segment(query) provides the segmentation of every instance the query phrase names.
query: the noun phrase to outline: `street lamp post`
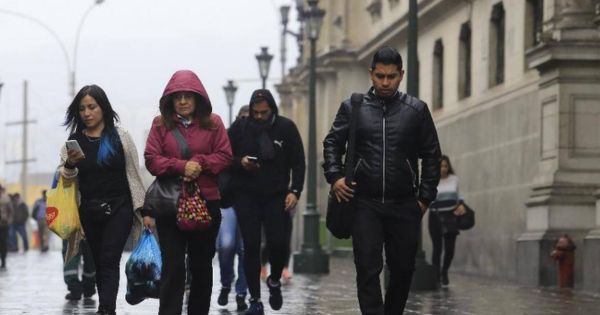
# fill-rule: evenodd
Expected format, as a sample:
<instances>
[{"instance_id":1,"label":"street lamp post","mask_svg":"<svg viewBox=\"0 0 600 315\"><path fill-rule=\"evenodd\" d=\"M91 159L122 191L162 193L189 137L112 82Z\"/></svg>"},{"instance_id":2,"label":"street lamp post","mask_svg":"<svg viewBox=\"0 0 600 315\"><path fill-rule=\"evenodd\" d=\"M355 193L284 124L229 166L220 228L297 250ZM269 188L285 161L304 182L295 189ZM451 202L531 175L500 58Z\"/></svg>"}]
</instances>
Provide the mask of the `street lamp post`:
<instances>
[{"instance_id":1,"label":"street lamp post","mask_svg":"<svg viewBox=\"0 0 600 315\"><path fill-rule=\"evenodd\" d=\"M409 0L407 48L407 93L413 96L418 97L419 92L418 77L419 72L418 67L417 49L418 33L418 13L417 0ZM422 248L422 228L418 240L418 247L413 278L411 285L411 289L416 290L434 290L438 288L437 275L438 270L433 266L427 263L424 252Z\"/></svg>"},{"instance_id":2,"label":"street lamp post","mask_svg":"<svg viewBox=\"0 0 600 315\"><path fill-rule=\"evenodd\" d=\"M289 30L287 27L289 20L289 14L290 6L285 5L280 7L281 22L283 27L282 31L281 40L281 61L282 81L286 80L285 79L285 68L287 52L286 35L292 35L296 40L298 46L299 52L298 63L302 60L304 32L303 23L304 22L303 5L304 5L303 0L298 0L296 5L298 12L298 20L300 24L300 28L297 33Z\"/></svg>"},{"instance_id":3,"label":"street lamp post","mask_svg":"<svg viewBox=\"0 0 600 315\"><path fill-rule=\"evenodd\" d=\"M265 89L266 87L266 81L268 77L270 66L271 60L273 59L273 55L269 54L268 51L268 47L261 47L261 52L255 56L258 62L259 69L259 73L262 80L262 88Z\"/></svg>"},{"instance_id":4,"label":"street lamp post","mask_svg":"<svg viewBox=\"0 0 600 315\"><path fill-rule=\"evenodd\" d=\"M104 0L96 0L85 12L81 19L76 32L75 42L73 52L73 64L71 74L71 93L74 98L76 91L76 77L77 59L77 55L80 36L81 30L85 20L93 8L97 5L103 4Z\"/></svg>"},{"instance_id":5,"label":"street lamp post","mask_svg":"<svg viewBox=\"0 0 600 315\"><path fill-rule=\"evenodd\" d=\"M73 53L73 64L71 64L71 59L69 58L69 54L66 47L63 42L54 30L40 20L22 13L3 9L0 9L0 13L2 13L18 17L31 21L44 28L56 41L59 45L64 56L67 68L67 74L69 77L69 89L72 97L75 95L76 81L75 75L76 71L77 51L81 30L84 22L92 9L96 6L104 2L104 0L95 0L93 4L87 9L81 19L77 29Z\"/></svg>"},{"instance_id":6,"label":"street lamp post","mask_svg":"<svg viewBox=\"0 0 600 315\"><path fill-rule=\"evenodd\" d=\"M232 108L234 103L234 99L237 88L234 83L233 80L228 80L228 81L227 85L223 87L226 97L226 101L228 105L229 109L229 124L231 127L232 121L233 123Z\"/></svg>"},{"instance_id":7,"label":"street lamp post","mask_svg":"<svg viewBox=\"0 0 600 315\"><path fill-rule=\"evenodd\" d=\"M317 160L316 149L316 44L325 11L318 8L317 4L318 0L308 0L309 9L304 12L308 37L310 43L309 86L309 102L308 153L307 196L307 205L304 214L304 234L302 247L300 252L294 255L294 272L301 273L329 273L329 257L322 249L319 241L320 227L320 215L316 207L317 195L316 164Z\"/></svg>"}]
</instances>

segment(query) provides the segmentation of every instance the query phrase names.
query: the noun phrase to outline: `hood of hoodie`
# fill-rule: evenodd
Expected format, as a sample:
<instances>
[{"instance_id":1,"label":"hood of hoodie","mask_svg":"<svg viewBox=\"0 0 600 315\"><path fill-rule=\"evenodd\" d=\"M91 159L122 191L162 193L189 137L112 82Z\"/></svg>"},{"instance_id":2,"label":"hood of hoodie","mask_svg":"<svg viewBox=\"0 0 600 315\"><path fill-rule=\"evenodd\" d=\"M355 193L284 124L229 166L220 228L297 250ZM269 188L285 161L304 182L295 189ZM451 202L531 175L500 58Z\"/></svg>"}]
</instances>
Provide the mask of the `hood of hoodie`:
<instances>
[{"instance_id":1,"label":"hood of hoodie","mask_svg":"<svg viewBox=\"0 0 600 315\"><path fill-rule=\"evenodd\" d=\"M163 94L161 98L161 103L169 95L178 92L193 92L199 95L203 98L205 102L208 107L208 113L212 113L212 105L210 101L209 97L201 81L198 77L193 71L189 70L180 70L175 72L167 84L164 90Z\"/></svg>"},{"instance_id":2,"label":"hood of hoodie","mask_svg":"<svg viewBox=\"0 0 600 315\"><path fill-rule=\"evenodd\" d=\"M269 106L272 110L273 112L273 116L272 120L273 122L278 115L278 108L274 98L270 91L267 89L256 89L252 94L249 103L250 117L252 117L253 110L253 106L256 104L258 99L262 99L266 100Z\"/></svg>"}]
</instances>

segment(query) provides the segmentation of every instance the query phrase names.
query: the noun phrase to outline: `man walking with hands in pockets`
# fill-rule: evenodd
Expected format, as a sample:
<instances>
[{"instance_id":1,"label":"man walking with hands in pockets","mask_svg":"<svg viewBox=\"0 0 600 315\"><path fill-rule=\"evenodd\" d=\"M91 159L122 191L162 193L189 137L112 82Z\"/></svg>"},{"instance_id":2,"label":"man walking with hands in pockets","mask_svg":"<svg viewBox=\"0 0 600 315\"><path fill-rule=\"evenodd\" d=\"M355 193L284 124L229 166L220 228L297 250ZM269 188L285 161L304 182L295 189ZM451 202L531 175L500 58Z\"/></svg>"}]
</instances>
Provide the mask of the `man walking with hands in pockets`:
<instances>
[{"instance_id":1,"label":"man walking with hands in pockets","mask_svg":"<svg viewBox=\"0 0 600 315\"><path fill-rule=\"evenodd\" d=\"M357 293L362 314L393 315L402 314L407 300L415 265L415 259L420 228L421 218L430 202L436 198L436 188L440 177L439 162L441 154L436 130L430 113L426 104L415 97L399 92L398 88L404 74L401 56L394 48L384 47L375 53L369 70L372 86L364 97L360 106L356 129L354 182L352 187L346 186L342 158L345 152L352 109L349 99L343 102L324 141L324 161L323 166L327 180L331 184L337 200L347 200L354 198L355 214L352 229L353 248L357 275ZM383 303L379 278L383 266L382 251L384 249L391 276ZM422 173L419 179L418 162L420 158Z\"/></svg>"}]
</instances>

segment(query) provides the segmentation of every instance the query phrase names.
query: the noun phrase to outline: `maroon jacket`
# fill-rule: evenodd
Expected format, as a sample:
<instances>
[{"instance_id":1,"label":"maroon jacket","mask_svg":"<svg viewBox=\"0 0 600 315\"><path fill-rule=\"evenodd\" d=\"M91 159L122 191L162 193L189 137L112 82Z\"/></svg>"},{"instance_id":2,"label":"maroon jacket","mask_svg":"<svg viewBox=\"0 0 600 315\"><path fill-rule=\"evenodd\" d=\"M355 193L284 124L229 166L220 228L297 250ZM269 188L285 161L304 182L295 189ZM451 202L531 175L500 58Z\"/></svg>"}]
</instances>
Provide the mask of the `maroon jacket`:
<instances>
[{"instance_id":1,"label":"maroon jacket","mask_svg":"<svg viewBox=\"0 0 600 315\"><path fill-rule=\"evenodd\" d=\"M232 152L227 132L220 117L215 114L209 114L214 125L214 129L205 129L200 127L199 122L195 119L187 128L176 118L176 127L180 130L190 149L192 156L190 160L198 162L203 170L197 180L201 190L207 200L220 200L217 178L219 173L230 165L232 157ZM146 167L152 175L158 176L171 175L184 175L186 161L182 158L179 146L173 133L160 124L162 118L158 116L154 120L148 137L144 154ZM208 96L201 82L193 72L186 70L175 72L164 91L163 97L176 92L189 91L199 94L206 100L205 104L197 104L197 106L211 106Z\"/></svg>"}]
</instances>

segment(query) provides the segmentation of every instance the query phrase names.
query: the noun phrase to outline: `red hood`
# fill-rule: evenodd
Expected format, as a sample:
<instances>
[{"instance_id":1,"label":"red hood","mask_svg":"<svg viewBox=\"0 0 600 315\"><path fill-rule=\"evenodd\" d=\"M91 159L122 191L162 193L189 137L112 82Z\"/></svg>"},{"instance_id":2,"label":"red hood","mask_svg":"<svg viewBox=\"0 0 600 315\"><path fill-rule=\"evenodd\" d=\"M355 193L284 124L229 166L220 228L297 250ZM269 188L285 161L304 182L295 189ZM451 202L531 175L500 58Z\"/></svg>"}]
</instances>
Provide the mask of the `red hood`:
<instances>
[{"instance_id":1,"label":"red hood","mask_svg":"<svg viewBox=\"0 0 600 315\"><path fill-rule=\"evenodd\" d=\"M198 94L205 100L206 104L209 108L209 113L212 112L212 106L210 100L206 91L201 81L195 73L189 70L180 70L175 72L167 84L161 98L161 102L162 104L162 99L171 94L178 92L193 92Z\"/></svg>"}]
</instances>

